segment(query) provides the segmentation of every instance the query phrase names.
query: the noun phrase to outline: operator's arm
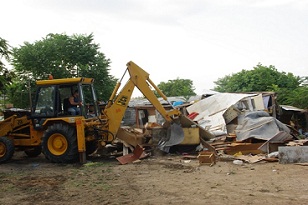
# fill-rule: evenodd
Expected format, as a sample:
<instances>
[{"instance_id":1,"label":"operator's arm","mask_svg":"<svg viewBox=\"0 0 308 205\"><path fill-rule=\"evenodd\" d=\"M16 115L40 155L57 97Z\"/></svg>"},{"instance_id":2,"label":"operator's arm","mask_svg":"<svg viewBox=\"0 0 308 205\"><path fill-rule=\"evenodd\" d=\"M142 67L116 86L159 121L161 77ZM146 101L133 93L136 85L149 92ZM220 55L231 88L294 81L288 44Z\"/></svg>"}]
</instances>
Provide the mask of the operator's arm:
<instances>
[{"instance_id":1,"label":"operator's arm","mask_svg":"<svg viewBox=\"0 0 308 205\"><path fill-rule=\"evenodd\" d=\"M82 104L81 102L74 102L74 98L72 95L69 99L70 104L73 105L77 105L75 106L79 105L83 105Z\"/></svg>"}]
</instances>

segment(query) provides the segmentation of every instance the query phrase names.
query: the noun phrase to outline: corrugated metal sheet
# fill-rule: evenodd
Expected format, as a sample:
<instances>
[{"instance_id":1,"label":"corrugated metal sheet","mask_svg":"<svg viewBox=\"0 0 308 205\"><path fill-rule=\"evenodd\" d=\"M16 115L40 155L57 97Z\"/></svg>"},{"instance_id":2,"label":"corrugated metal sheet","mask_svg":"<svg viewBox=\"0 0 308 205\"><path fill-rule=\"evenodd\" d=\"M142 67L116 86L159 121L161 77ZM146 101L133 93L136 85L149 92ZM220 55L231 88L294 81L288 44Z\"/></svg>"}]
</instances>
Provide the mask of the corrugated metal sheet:
<instances>
[{"instance_id":1,"label":"corrugated metal sheet","mask_svg":"<svg viewBox=\"0 0 308 205\"><path fill-rule=\"evenodd\" d=\"M142 99L132 99L129 103L129 107L133 107L147 105L151 105L151 104L148 99L144 99L146 98ZM161 97L159 98L158 99L160 103L160 104L164 105L168 105L170 101L170 103L172 103L177 101L186 102L186 99L184 97L178 96L180 97L167 97L168 102L166 101L162 98Z\"/></svg>"},{"instance_id":2,"label":"corrugated metal sheet","mask_svg":"<svg viewBox=\"0 0 308 205\"><path fill-rule=\"evenodd\" d=\"M258 94L246 94L226 93L218 93L214 95L199 101L188 107L187 108L188 113L190 113L195 112L200 114L193 120L198 122L201 126L211 131L215 131L219 130L226 131L226 126L225 121L223 115L226 110L233 105L237 103L245 98L255 96Z\"/></svg>"},{"instance_id":3,"label":"corrugated metal sheet","mask_svg":"<svg viewBox=\"0 0 308 205\"><path fill-rule=\"evenodd\" d=\"M295 107L287 105L280 105L281 108L288 111L295 111L304 112L308 112L307 110L302 109Z\"/></svg>"}]
</instances>

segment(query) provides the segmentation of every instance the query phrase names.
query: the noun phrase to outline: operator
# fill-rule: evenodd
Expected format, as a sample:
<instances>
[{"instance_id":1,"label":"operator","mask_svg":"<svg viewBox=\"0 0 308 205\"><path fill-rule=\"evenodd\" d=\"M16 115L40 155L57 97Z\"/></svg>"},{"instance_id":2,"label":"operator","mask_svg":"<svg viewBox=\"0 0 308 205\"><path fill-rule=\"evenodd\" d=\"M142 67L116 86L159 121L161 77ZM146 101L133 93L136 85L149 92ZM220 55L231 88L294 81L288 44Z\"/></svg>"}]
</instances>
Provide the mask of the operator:
<instances>
[{"instance_id":1,"label":"operator","mask_svg":"<svg viewBox=\"0 0 308 205\"><path fill-rule=\"evenodd\" d=\"M73 94L69 99L69 105L68 112L69 112L73 115L79 115L80 113L80 107L78 107L82 105L82 102L79 101L79 95L78 90L75 90Z\"/></svg>"}]
</instances>

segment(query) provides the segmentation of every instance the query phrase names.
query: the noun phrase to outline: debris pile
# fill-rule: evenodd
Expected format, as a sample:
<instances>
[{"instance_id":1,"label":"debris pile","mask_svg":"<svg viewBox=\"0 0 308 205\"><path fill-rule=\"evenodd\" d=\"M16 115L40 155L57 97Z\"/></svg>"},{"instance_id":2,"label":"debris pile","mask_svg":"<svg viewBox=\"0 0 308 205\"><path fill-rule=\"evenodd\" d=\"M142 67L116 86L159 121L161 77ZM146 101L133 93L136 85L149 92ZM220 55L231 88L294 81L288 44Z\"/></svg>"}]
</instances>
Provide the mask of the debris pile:
<instances>
[{"instance_id":1,"label":"debris pile","mask_svg":"<svg viewBox=\"0 0 308 205\"><path fill-rule=\"evenodd\" d=\"M144 114L149 117L145 124L139 125L140 133L144 137L138 138L135 132L134 137L126 137L130 135L126 133L120 138L134 147L138 145L146 148L151 147L150 149L144 149L145 152L158 148L162 151L169 152L171 147L178 147L177 151L184 152L182 149L189 147L194 148L194 152L188 153L193 155L198 159L200 164L208 164L212 167L217 160L238 160L248 163L255 163L261 161L288 163L304 163L308 162L308 141L303 133L308 130L301 126L299 131L295 125L287 122L301 121L307 124L308 111L293 108L297 113L293 113L289 118L283 115L279 106L275 102L275 96L271 93L253 93L245 94L223 93L218 93L192 103L174 103L181 111L185 116L180 119L184 134L181 138L172 137L173 141L168 141L168 130L166 125L159 123L161 118L157 112L150 111L151 115ZM140 114L140 110L146 111L144 106L139 110L135 107L136 113ZM298 120L298 114L300 114L305 117ZM291 107L283 106L287 108L289 112Z\"/></svg>"}]
</instances>

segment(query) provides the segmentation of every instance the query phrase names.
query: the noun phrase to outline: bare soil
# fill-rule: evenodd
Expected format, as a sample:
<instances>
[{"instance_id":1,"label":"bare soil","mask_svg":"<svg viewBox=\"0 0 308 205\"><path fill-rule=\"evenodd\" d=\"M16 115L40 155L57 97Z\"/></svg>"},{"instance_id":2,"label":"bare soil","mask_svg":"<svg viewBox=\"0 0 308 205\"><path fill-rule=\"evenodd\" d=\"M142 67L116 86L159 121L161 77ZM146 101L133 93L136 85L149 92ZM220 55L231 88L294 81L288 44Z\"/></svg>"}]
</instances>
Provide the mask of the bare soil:
<instances>
[{"instance_id":1,"label":"bare soil","mask_svg":"<svg viewBox=\"0 0 308 205\"><path fill-rule=\"evenodd\" d=\"M197 159L188 161L177 155L162 156L158 157L152 156L133 164L120 165L116 159L110 159L96 158L84 165L76 164L55 164L48 161L41 155L35 158L29 158L21 153L14 156L10 162L0 165L0 204L6 204L10 205L17 204L75 204L177 204L279 204L307 204L308 198L308 166L303 166L292 164L283 165L276 162L262 162L251 164L236 165L229 161L219 161L214 166L200 165Z\"/></svg>"}]
</instances>

